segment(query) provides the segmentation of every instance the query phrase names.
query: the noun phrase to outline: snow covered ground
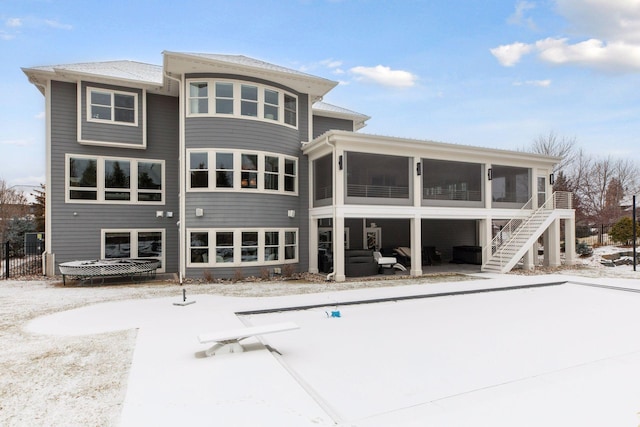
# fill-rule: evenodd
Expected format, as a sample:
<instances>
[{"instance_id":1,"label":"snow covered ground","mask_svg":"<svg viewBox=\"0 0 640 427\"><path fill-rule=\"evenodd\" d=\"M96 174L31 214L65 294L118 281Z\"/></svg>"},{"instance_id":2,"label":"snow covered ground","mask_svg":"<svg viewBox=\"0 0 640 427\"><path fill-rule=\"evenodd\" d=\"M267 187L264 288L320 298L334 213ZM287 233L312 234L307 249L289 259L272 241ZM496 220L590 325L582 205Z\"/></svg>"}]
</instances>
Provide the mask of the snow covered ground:
<instances>
[{"instance_id":1,"label":"snow covered ground","mask_svg":"<svg viewBox=\"0 0 640 427\"><path fill-rule=\"evenodd\" d=\"M340 284L271 282L231 284L190 284L183 287L170 283L65 288L52 281L0 281L0 426L167 425L291 426L314 425L370 426L415 425L567 426L638 425L640 408L640 342L635 331L640 323L640 293L586 285L600 285L640 290L639 274L629 266L607 267L598 264L599 251L581 267L537 275L474 275L458 281L456 275ZM302 329L245 340L246 352L199 359L195 354L207 348L196 339L200 333L294 320ZM536 288L433 297L372 304L346 305L351 301L392 298L566 281L572 283ZM267 314L237 316L238 312L320 304L327 307ZM184 307L173 304L182 301L182 288L195 303ZM342 313L340 318L327 317L326 312L337 309ZM265 344L281 353L269 352Z\"/></svg>"}]
</instances>

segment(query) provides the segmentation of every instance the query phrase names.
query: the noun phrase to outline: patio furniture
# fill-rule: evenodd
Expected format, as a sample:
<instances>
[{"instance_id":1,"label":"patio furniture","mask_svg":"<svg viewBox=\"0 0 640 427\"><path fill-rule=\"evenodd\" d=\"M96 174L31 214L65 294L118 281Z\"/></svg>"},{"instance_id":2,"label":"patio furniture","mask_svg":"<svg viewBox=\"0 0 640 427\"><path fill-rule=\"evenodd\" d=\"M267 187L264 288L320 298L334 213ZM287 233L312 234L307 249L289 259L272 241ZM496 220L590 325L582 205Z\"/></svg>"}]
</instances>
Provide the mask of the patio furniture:
<instances>
[{"instance_id":1,"label":"patio furniture","mask_svg":"<svg viewBox=\"0 0 640 427\"><path fill-rule=\"evenodd\" d=\"M482 263L482 248L479 246L473 246L466 245L462 246L453 246L452 261L454 263L463 263L481 265Z\"/></svg>"},{"instance_id":2,"label":"patio furniture","mask_svg":"<svg viewBox=\"0 0 640 427\"><path fill-rule=\"evenodd\" d=\"M373 251L374 258L378 264L379 268L379 272L387 273L392 275L393 269L397 269L402 271L406 271L406 268L402 264L398 263L396 257L384 257L379 251Z\"/></svg>"},{"instance_id":3,"label":"patio furniture","mask_svg":"<svg viewBox=\"0 0 640 427\"><path fill-rule=\"evenodd\" d=\"M59 264L59 268L63 278L63 286L66 286L66 276L85 281L88 280L93 284L94 278L101 278L100 284L104 283L104 277L130 277L134 281L138 278L151 278L155 277L155 273L161 262L156 259L139 259L120 258L116 259L110 259L73 261Z\"/></svg>"},{"instance_id":4,"label":"patio furniture","mask_svg":"<svg viewBox=\"0 0 640 427\"><path fill-rule=\"evenodd\" d=\"M442 259L439 251L433 246L424 246L422 253L423 257L422 261L424 265L437 265L441 264Z\"/></svg>"},{"instance_id":5,"label":"patio furniture","mask_svg":"<svg viewBox=\"0 0 640 427\"><path fill-rule=\"evenodd\" d=\"M214 342L216 343L204 352L208 356L225 353L236 353L245 351L239 342L244 339L254 336L299 329L298 325L292 322L281 323L261 326L243 328L198 335L199 342L204 344Z\"/></svg>"},{"instance_id":6,"label":"patio furniture","mask_svg":"<svg viewBox=\"0 0 640 427\"><path fill-rule=\"evenodd\" d=\"M378 264L375 259L371 250L345 250L345 276L352 277L375 276L378 272Z\"/></svg>"}]
</instances>

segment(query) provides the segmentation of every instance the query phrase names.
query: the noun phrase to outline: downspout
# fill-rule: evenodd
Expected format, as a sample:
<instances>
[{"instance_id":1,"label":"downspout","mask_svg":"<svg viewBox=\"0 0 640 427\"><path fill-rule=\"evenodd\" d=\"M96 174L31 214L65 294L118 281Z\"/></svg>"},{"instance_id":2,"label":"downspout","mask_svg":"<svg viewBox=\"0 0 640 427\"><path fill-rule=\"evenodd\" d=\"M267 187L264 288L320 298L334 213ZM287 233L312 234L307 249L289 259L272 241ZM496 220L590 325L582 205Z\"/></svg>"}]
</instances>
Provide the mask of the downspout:
<instances>
[{"instance_id":1,"label":"downspout","mask_svg":"<svg viewBox=\"0 0 640 427\"><path fill-rule=\"evenodd\" d=\"M186 203L185 196L186 192L185 181L185 150L184 129L185 131L184 114L183 83L182 78L178 79L169 75L165 70L164 75L165 77L178 83L179 87L179 177L179 218L178 222L179 232L179 282L182 286L186 271L186 226L185 221Z\"/></svg>"},{"instance_id":2,"label":"downspout","mask_svg":"<svg viewBox=\"0 0 640 427\"><path fill-rule=\"evenodd\" d=\"M45 117L46 115L45 130L46 157L45 166L45 249L42 257L43 267L43 272L45 276L55 276L55 259L52 253L52 225L51 208L52 204L51 173L51 92L51 80L48 80L46 84L39 83L32 79L30 80L34 85L41 88L45 96Z\"/></svg>"},{"instance_id":3,"label":"downspout","mask_svg":"<svg viewBox=\"0 0 640 427\"><path fill-rule=\"evenodd\" d=\"M336 174L332 173L332 182L332 233L334 237L333 239L335 243L335 239L336 233L335 234L336 209L335 203L336 191ZM336 148L334 144L330 140L328 135L324 143L328 145L332 148L332 168L334 168L336 163L335 152ZM336 273L335 268L335 250L332 256L334 262L334 266L333 271L326 276L326 281L329 281L335 278Z\"/></svg>"}]
</instances>

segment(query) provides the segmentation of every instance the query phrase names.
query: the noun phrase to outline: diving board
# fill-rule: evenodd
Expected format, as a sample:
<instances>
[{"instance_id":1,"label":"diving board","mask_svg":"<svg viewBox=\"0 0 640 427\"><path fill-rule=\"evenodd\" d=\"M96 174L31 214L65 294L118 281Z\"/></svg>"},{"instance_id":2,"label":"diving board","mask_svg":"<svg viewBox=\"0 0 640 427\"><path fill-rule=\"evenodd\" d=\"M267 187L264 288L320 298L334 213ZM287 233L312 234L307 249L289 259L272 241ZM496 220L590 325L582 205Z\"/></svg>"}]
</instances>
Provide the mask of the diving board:
<instances>
[{"instance_id":1,"label":"diving board","mask_svg":"<svg viewBox=\"0 0 640 427\"><path fill-rule=\"evenodd\" d=\"M275 324L235 329L210 333L202 334L197 337L199 341L204 344L211 343L216 343L205 352L206 356L210 356L218 354L242 352L245 350L240 343L241 340L252 337L262 335L299 329L298 325L292 322L284 322Z\"/></svg>"}]
</instances>

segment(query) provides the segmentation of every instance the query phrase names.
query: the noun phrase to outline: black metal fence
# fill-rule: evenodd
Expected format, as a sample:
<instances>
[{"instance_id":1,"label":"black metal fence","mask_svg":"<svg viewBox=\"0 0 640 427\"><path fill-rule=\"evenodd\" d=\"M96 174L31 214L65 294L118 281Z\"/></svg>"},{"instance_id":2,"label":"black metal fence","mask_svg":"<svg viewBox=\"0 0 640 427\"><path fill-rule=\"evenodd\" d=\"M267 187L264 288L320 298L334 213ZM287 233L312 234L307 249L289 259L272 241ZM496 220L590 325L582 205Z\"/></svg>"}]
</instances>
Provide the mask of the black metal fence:
<instances>
[{"instance_id":1,"label":"black metal fence","mask_svg":"<svg viewBox=\"0 0 640 427\"><path fill-rule=\"evenodd\" d=\"M576 237L578 241L586 243L592 246L615 245L621 245L626 242L617 242L610 238L610 231L614 224L600 224L602 225L584 226L576 226Z\"/></svg>"},{"instance_id":2,"label":"black metal fence","mask_svg":"<svg viewBox=\"0 0 640 427\"><path fill-rule=\"evenodd\" d=\"M0 279L8 279L14 277L40 275L44 275L42 254L44 250L44 241L38 241L34 242L27 242L23 244L12 244L9 242L4 242L0 248L0 264L1 268L0 275Z\"/></svg>"}]
</instances>

